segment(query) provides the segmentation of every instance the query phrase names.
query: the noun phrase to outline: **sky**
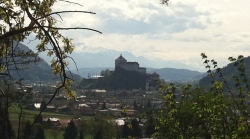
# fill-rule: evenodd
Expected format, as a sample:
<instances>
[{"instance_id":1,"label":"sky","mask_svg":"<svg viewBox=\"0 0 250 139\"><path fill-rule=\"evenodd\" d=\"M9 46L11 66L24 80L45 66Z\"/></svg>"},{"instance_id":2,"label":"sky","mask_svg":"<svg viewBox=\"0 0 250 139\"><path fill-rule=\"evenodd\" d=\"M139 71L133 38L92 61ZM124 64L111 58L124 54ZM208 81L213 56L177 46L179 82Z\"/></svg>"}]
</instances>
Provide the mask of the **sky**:
<instances>
[{"instance_id":1,"label":"sky","mask_svg":"<svg viewBox=\"0 0 250 139\"><path fill-rule=\"evenodd\" d=\"M222 68L229 63L228 58L231 56L236 57L241 54L248 57L250 50L250 8L249 10L250 1L242 0L235 1L225 0L189 0L185 1L181 0L171 0L168 6L160 4L160 0L123 0L125 1L115 0L100 1L74 0L83 6L81 6L64 2L57 2L53 7L53 11L70 10L81 10L95 12L96 14L71 13L62 15L63 21L57 24L58 26L71 27L86 27L98 30L102 32L101 34L92 31L82 30L62 31L67 36L73 38L76 48L76 52L84 52L90 49L98 51L101 48L109 49L119 51L128 51L137 56L143 56L151 59L160 58L164 60L181 62L191 66L204 69L203 61L200 55L203 52L207 54L209 59L215 59Z\"/></svg>"}]
</instances>

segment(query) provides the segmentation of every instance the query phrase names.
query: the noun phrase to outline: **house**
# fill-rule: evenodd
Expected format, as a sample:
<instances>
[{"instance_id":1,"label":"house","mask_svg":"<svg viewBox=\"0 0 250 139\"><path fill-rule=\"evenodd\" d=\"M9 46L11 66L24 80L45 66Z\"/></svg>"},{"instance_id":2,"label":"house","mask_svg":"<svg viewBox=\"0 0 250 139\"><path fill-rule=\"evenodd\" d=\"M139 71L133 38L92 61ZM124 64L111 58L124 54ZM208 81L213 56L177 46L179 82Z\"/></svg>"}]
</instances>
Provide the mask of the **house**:
<instances>
[{"instance_id":1,"label":"house","mask_svg":"<svg viewBox=\"0 0 250 139\"><path fill-rule=\"evenodd\" d=\"M40 109L41 103L34 103L34 107L37 109Z\"/></svg>"},{"instance_id":2,"label":"house","mask_svg":"<svg viewBox=\"0 0 250 139\"><path fill-rule=\"evenodd\" d=\"M96 103L86 103L87 105L94 109L94 110L99 108L101 105L101 103L99 103L99 105Z\"/></svg>"},{"instance_id":3,"label":"house","mask_svg":"<svg viewBox=\"0 0 250 139\"><path fill-rule=\"evenodd\" d=\"M56 107L52 105L48 105L46 109L44 110L47 112L56 112Z\"/></svg>"},{"instance_id":4,"label":"house","mask_svg":"<svg viewBox=\"0 0 250 139\"><path fill-rule=\"evenodd\" d=\"M51 104L53 104L60 107L65 105L66 103L67 105L67 98L64 96L56 96L53 100Z\"/></svg>"},{"instance_id":5,"label":"house","mask_svg":"<svg viewBox=\"0 0 250 139\"><path fill-rule=\"evenodd\" d=\"M80 114L88 116L91 116L96 115L95 110L91 107L85 104L79 104L80 110Z\"/></svg>"},{"instance_id":6,"label":"house","mask_svg":"<svg viewBox=\"0 0 250 139\"><path fill-rule=\"evenodd\" d=\"M36 109L35 104L28 104L27 106L26 104L26 109L32 110L36 110L37 108ZM38 110L40 108L39 106Z\"/></svg>"},{"instance_id":7,"label":"house","mask_svg":"<svg viewBox=\"0 0 250 139\"><path fill-rule=\"evenodd\" d=\"M50 117L52 118L43 118L43 124L48 124L46 125L51 124L50 126L59 126L62 124L58 121L61 119Z\"/></svg>"},{"instance_id":8,"label":"house","mask_svg":"<svg viewBox=\"0 0 250 139\"><path fill-rule=\"evenodd\" d=\"M117 116L121 116L121 114L122 110L117 108L112 108L114 109L109 108L110 114L110 115Z\"/></svg>"},{"instance_id":9,"label":"house","mask_svg":"<svg viewBox=\"0 0 250 139\"><path fill-rule=\"evenodd\" d=\"M120 108L120 105L122 104L118 103L106 103L106 106L109 108Z\"/></svg>"},{"instance_id":10,"label":"house","mask_svg":"<svg viewBox=\"0 0 250 139\"><path fill-rule=\"evenodd\" d=\"M101 110L96 110L98 114L105 115L110 115L119 117L120 116L123 114L125 114L127 116L135 116L137 114L137 110L131 109L120 109L116 108L112 109L111 108L107 109Z\"/></svg>"},{"instance_id":11,"label":"house","mask_svg":"<svg viewBox=\"0 0 250 139\"><path fill-rule=\"evenodd\" d=\"M103 109L105 110L96 110L97 114L104 115L110 115L110 111L107 109Z\"/></svg>"},{"instance_id":12,"label":"house","mask_svg":"<svg viewBox=\"0 0 250 139\"><path fill-rule=\"evenodd\" d=\"M60 119L59 122L59 127L67 127L67 126L70 121L69 119Z\"/></svg>"},{"instance_id":13,"label":"house","mask_svg":"<svg viewBox=\"0 0 250 139\"><path fill-rule=\"evenodd\" d=\"M138 113L137 110L131 109L124 109L122 113L126 114L126 116L130 116L128 117L134 116Z\"/></svg>"},{"instance_id":14,"label":"house","mask_svg":"<svg viewBox=\"0 0 250 139\"><path fill-rule=\"evenodd\" d=\"M70 107L66 106L61 106L63 107L58 107L57 111L58 109L58 113L65 114L67 114L72 115L73 113L73 111Z\"/></svg>"}]
</instances>

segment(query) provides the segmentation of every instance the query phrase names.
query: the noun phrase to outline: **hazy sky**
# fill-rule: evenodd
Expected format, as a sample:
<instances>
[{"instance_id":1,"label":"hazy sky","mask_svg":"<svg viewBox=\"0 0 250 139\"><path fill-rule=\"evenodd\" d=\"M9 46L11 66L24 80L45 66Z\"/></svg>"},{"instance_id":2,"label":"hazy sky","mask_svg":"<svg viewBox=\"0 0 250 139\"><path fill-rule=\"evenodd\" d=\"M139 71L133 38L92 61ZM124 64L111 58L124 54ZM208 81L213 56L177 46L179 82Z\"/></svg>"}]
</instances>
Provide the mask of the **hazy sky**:
<instances>
[{"instance_id":1,"label":"hazy sky","mask_svg":"<svg viewBox=\"0 0 250 139\"><path fill-rule=\"evenodd\" d=\"M159 0L109 0L103 1L91 0L74 0L83 5L83 7L76 5L63 2L58 2L54 7L54 11L65 10L84 10L94 12L96 15L75 13L76 14L64 14L62 23L57 25L69 27L88 27L104 32L101 34L89 31L64 31L67 36L72 37L77 45L76 51L86 51L86 48L104 48L121 51L127 51L131 52L137 56L144 56L151 59L156 58L160 58L167 60L179 61L186 64L198 67L204 67L199 53L205 52L209 57L218 61L222 67L228 63L227 57L232 56L236 57L240 54L248 56L250 49L250 8L249 10L250 1L242 0L235 1L225 0L189 0L185 1L181 0L171 0L168 6L159 4Z\"/></svg>"}]
</instances>

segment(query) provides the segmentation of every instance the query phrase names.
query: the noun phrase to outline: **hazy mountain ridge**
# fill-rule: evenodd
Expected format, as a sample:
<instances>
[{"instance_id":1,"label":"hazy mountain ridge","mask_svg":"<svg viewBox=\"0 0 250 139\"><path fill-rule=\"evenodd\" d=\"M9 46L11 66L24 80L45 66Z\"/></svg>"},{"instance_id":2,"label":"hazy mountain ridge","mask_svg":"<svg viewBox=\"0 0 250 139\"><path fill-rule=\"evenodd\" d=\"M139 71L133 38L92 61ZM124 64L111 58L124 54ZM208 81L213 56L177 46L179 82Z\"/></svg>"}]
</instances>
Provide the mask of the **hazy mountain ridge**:
<instances>
[{"instance_id":1,"label":"hazy mountain ridge","mask_svg":"<svg viewBox=\"0 0 250 139\"><path fill-rule=\"evenodd\" d=\"M161 79L163 79L167 81L176 82L184 82L198 80L201 78L203 73L196 71L189 70L185 69L167 68L157 69L152 69L151 68L147 69L148 74L149 73L151 73L155 72L159 74ZM201 76L200 78L198 77Z\"/></svg>"},{"instance_id":2,"label":"hazy mountain ridge","mask_svg":"<svg viewBox=\"0 0 250 139\"><path fill-rule=\"evenodd\" d=\"M121 55L128 61L133 62L138 62L140 65L140 67L147 67L160 69L161 68L167 68L165 67L172 68L181 69L198 70L202 70L188 65L187 64L175 61L168 61L161 59L152 59L148 57L140 56L136 56L133 54L127 51L118 51L102 48L101 47L99 51L97 48L95 52L92 50L88 52L88 48L86 52L76 52L78 51L73 52L70 56L73 58L76 63L78 68L87 68L108 67L114 67L115 63L115 59ZM52 59L48 57L46 53L41 53L40 57L44 58L48 63ZM69 63L70 62L69 66L71 70L75 70L76 66L75 65L71 59L68 59Z\"/></svg>"},{"instance_id":3,"label":"hazy mountain ridge","mask_svg":"<svg viewBox=\"0 0 250 139\"><path fill-rule=\"evenodd\" d=\"M18 79L22 78L27 81L43 81L47 82L55 80L53 81L57 80L56 79L55 75L52 73L52 69L50 65L42 58L38 56L35 58L40 60L36 62L31 62L25 65L25 68L17 71L13 70L12 69L11 74L13 78L18 80ZM23 52L31 51L29 48L21 43L20 43L14 42L13 46L17 45L17 48L20 50L25 51ZM73 74L68 73L68 76L72 78L77 82L78 82L82 79L79 75ZM21 57L17 57L17 59L24 59ZM27 59L34 59L34 57L30 57ZM18 53L19 51L15 52Z\"/></svg>"}]
</instances>

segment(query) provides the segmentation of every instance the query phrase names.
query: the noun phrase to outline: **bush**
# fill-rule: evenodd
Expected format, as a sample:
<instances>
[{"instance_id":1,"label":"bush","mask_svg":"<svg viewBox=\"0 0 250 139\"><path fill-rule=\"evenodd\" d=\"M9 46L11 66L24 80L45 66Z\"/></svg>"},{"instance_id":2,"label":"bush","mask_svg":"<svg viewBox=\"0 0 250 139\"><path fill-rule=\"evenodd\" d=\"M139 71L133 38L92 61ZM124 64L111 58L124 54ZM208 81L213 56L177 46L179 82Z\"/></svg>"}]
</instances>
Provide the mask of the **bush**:
<instances>
[{"instance_id":1,"label":"bush","mask_svg":"<svg viewBox=\"0 0 250 139\"><path fill-rule=\"evenodd\" d=\"M248 83L248 77L244 65L244 59L241 55L237 59L229 58L232 62L236 63L235 65L240 73L240 76L235 75L233 77L235 81L235 85L238 89L238 91L233 92L229 84L225 79L220 68L217 67L217 61L211 60L211 64L209 66L210 60L208 60L206 55L202 52L202 57L208 69L208 75L211 79L213 85L208 88L203 88L189 84L182 87L178 87L174 84L161 84L159 87L160 91L164 94L165 102L164 106L158 111L156 118L156 132L154 135L159 138L185 138L185 139L198 137L209 138L213 137L216 138L249 138L250 126L248 122L249 118L249 103L250 91ZM211 71L211 65L216 69ZM215 78L215 73L219 76L220 81L216 76ZM226 89L223 87L226 86Z\"/></svg>"}]
</instances>

